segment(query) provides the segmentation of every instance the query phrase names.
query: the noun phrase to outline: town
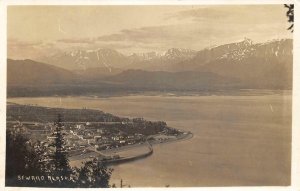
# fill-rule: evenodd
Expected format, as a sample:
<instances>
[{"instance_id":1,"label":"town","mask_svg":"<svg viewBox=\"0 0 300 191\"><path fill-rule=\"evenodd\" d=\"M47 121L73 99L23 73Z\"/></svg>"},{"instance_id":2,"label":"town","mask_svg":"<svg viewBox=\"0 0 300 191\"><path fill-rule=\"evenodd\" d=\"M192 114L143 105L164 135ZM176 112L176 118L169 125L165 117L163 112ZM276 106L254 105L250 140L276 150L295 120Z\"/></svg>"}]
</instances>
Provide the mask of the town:
<instances>
[{"instance_id":1,"label":"town","mask_svg":"<svg viewBox=\"0 0 300 191\"><path fill-rule=\"evenodd\" d=\"M70 160L83 160L95 158L104 160L109 162L126 160L130 158L136 158L142 156L146 156L153 153L151 145L181 139L190 134L167 126L166 122L160 121L148 121L142 118L133 118L133 119L118 117L101 111L86 109L73 109L51 108L28 105L21 105L9 103L7 106L7 131L17 131L27 136L32 144L38 143L44 146L50 154L54 152L54 148L50 146L54 141L55 137L53 133L56 127L54 124L58 113L63 116L63 125L62 132L64 136L65 143L64 148L67 152ZM136 156L126 157L119 156L116 151L123 150L121 149L146 145L149 148L147 152Z\"/></svg>"}]
</instances>

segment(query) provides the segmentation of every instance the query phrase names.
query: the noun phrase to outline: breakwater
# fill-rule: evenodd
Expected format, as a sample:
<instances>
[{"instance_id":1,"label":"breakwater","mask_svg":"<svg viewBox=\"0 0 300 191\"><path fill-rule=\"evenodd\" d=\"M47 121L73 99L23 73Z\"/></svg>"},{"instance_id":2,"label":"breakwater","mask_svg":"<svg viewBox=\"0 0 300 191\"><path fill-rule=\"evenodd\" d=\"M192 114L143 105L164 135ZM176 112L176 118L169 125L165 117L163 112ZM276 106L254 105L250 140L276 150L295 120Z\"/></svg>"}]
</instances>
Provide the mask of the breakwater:
<instances>
[{"instance_id":1,"label":"breakwater","mask_svg":"<svg viewBox=\"0 0 300 191\"><path fill-rule=\"evenodd\" d=\"M109 159L103 160L104 163L110 165L118 164L135 161L138 160L145 158L153 154L153 146L151 145L157 144L168 143L185 140L189 139L193 137L193 134L190 132L186 132L186 133L175 139L162 142L154 141L150 141L150 138L156 137L154 136L149 136L146 141L147 147L148 147L148 151L144 153L137 155L128 157L124 157Z\"/></svg>"}]
</instances>

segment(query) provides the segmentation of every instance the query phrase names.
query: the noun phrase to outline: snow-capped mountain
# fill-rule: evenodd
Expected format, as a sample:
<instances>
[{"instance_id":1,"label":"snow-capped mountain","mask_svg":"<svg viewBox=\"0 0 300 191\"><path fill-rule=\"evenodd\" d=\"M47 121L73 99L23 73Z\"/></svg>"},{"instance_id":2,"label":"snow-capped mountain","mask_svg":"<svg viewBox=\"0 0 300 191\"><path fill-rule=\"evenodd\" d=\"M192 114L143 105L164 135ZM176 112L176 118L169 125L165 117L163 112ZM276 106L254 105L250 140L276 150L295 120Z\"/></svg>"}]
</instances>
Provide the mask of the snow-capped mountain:
<instances>
[{"instance_id":1,"label":"snow-capped mountain","mask_svg":"<svg viewBox=\"0 0 300 191\"><path fill-rule=\"evenodd\" d=\"M152 71L168 71L170 67L171 67L175 64L188 60L192 58L196 55L197 52L195 50L179 48L172 48L161 54L155 52L151 52L146 54L141 54L143 55L138 58L140 59L132 59L132 61L130 65L129 66L130 69L140 69Z\"/></svg>"},{"instance_id":2,"label":"snow-capped mountain","mask_svg":"<svg viewBox=\"0 0 300 191\"><path fill-rule=\"evenodd\" d=\"M175 60L176 59L182 60L191 58L195 56L196 55L196 51L190 49L176 48L172 48L168 50L163 54L163 59Z\"/></svg>"},{"instance_id":3,"label":"snow-capped mountain","mask_svg":"<svg viewBox=\"0 0 300 191\"><path fill-rule=\"evenodd\" d=\"M152 52L140 54L134 54L130 56L126 56L114 50L108 49L84 50L79 50L69 51L44 58L43 63L26 60L20 61L8 60L8 72L10 77L9 82L12 84L34 84L41 82L40 84L71 84L79 82L83 83L87 82L99 85L102 81L109 89L115 85L120 85L124 88L144 88L153 90L170 88L173 90L180 89L193 90L197 89L200 90L214 87L220 89L224 88L249 89L292 89L293 48L292 39L282 39L274 40L262 43L254 43L248 39L238 42L207 48L197 52L186 49L169 49L163 54ZM62 67L60 68L45 64L46 63ZM17 69L23 67L22 71Z\"/></svg>"},{"instance_id":4,"label":"snow-capped mountain","mask_svg":"<svg viewBox=\"0 0 300 191\"><path fill-rule=\"evenodd\" d=\"M195 57L189 61L195 64L200 65L204 65L211 62L218 60L225 62L240 62L246 59L255 58L259 58L263 59L267 61L271 59L276 59L282 61L288 57L292 56L292 40L288 39L279 39L270 41L263 43L253 43L253 41L249 39L245 38L244 41L222 45L213 48L209 48L199 51Z\"/></svg>"},{"instance_id":5,"label":"snow-capped mountain","mask_svg":"<svg viewBox=\"0 0 300 191\"><path fill-rule=\"evenodd\" d=\"M161 57L161 54L160 54L156 52L152 51L153 52L139 53L134 53L131 55L129 57L132 63L133 62L137 62L149 60L157 59Z\"/></svg>"},{"instance_id":6,"label":"snow-capped mountain","mask_svg":"<svg viewBox=\"0 0 300 191\"><path fill-rule=\"evenodd\" d=\"M196 51L188 49L174 48L169 49L165 53L161 54L157 52L135 53L129 56L126 56L119 52L115 50L111 49L104 49L100 49L90 50L76 50L68 51L45 57L36 60L50 64L71 70L85 70L89 68L94 68L103 67L110 71L114 68L126 69L130 68L135 69L150 69L148 70L156 69L160 70L164 65L172 64L184 61L192 58L196 55Z\"/></svg>"},{"instance_id":7,"label":"snow-capped mountain","mask_svg":"<svg viewBox=\"0 0 300 191\"><path fill-rule=\"evenodd\" d=\"M193 69L197 71L203 71L212 72L224 76L234 77L239 79L247 86L259 88L259 87L278 88L286 87L291 88L292 83L293 51L292 39L282 39L274 40L263 43L253 43L247 39L246 40L238 43L234 43L217 47L204 54L200 51L189 63L180 63L190 65L189 70Z\"/></svg>"},{"instance_id":8,"label":"snow-capped mountain","mask_svg":"<svg viewBox=\"0 0 300 191\"><path fill-rule=\"evenodd\" d=\"M71 70L83 70L89 68L93 68L104 67L108 69L108 71L112 70L114 68L122 68L125 66L129 63L129 58L115 50L111 49L98 49L94 50L76 50L60 53L53 56L45 57L38 60L40 61Z\"/></svg>"},{"instance_id":9,"label":"snow-capped mountain","mask_svg":"<svg viewBox=\"0 0 300 191\"><path fill-rule=\"evenodd\" d=\"M226 53L216 59L228 59L236 61L241 61L244 59L248 59L252 57L260 58L265 60L266 61L277 59L281 61L287 57L288 56L292 56L292 50L291 45L292 47L291 41L284 39L280 39L282 40L275 40L257 44L249 43L249 41L244 41L238 44L239 45L236 49L232 49L228 51Z\"/></svg>"},{"instance_id":10,"label":"snow-capped mountain","mask_svg":"<svg viewBox=\"0 0 300 191\"><path fill-rule=\"evenodd\" d=\"M250 64L254 65L258 63L262 64L277 63L292 63L292 39L278 39L261 43L255 43L251 40L246 38L243 41L226 44L205 49L198 51L180 48L172 48L161 54L156 52L134 53L129 56L124 55L116 50L108 49L82 50L75 50L62 53L37 60L39 61L72 70L81 70L93 68L104 68L105 72L110 72L116 68L123 70L130 69L139 69L151 71L170 71L174 72L183 71L188 71L203 70L203 68L218 67L217 65L225 64L229 65L234 64Z\"/></svg>"}]
</instances>

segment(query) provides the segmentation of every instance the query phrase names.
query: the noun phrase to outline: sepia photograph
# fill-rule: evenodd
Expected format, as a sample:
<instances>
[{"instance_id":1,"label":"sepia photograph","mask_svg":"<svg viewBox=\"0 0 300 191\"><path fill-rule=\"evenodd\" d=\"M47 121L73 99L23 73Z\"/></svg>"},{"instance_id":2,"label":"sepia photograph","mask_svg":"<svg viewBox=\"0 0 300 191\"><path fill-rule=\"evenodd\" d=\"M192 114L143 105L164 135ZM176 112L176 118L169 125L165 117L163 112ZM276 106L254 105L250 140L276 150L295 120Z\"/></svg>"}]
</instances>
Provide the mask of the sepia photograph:
<instances>
[{"instance_id":1,"label":"sepia photograph","mask_svg":"<svg viewBox=\"0 0 300 191\"><path fill-rule=\"evenodd\" d=\"M6 111L5 166L5 187L78 188L83 188L202 187L291 186L292 172L292 126L293 64L294 4L251 4L157 5L7 5Z\"/></svg>"}]
</instances>

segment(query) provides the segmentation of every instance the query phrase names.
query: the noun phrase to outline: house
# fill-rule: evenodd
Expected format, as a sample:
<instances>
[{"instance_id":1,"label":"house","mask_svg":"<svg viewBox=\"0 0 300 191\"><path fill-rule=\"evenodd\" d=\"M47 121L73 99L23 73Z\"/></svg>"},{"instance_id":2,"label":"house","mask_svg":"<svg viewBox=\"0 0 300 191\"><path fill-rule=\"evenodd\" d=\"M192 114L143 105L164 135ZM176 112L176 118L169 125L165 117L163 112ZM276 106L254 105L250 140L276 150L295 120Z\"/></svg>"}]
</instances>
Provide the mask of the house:
<instances>
[{"instance_id":1,"label":"house","mask_svg":"<svg viewBox=\"0 0 300 191\"><path fill-rule=\"evenodd\" d=\"M81 124L77 124L75 128L79 130L85 130L85 126Z\"/></svg>"},{"instance_id":2,"label":"house","mask_svg":"<svg viewBox=\"0 0 300 191\"><path fill-rule=\"evenodd\" d=\"M96 141L93 139L87 139L89 145L90 144L95 144Z\"/></svg>"}]
</instances>

